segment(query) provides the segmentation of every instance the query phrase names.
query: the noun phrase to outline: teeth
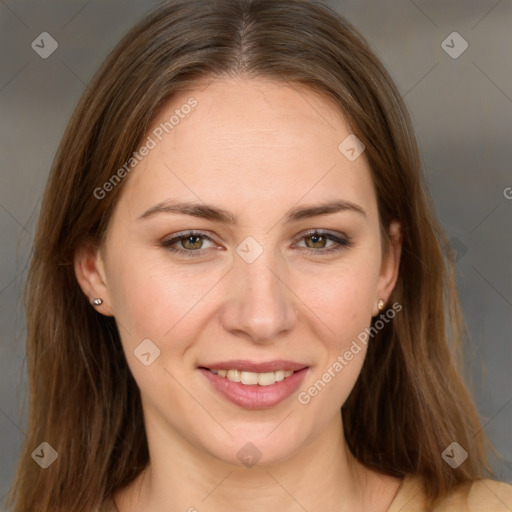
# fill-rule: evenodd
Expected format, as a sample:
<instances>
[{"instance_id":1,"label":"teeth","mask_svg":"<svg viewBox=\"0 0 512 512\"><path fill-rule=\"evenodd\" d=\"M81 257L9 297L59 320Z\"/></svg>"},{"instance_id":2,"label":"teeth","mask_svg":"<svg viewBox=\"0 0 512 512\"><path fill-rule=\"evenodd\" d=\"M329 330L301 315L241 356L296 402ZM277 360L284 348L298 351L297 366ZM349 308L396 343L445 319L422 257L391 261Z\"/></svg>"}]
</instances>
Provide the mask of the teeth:
<instances>
[{"instance_id":1,"label":"teeth","mask_svg":"<svg viewBox=\"0 0 512 512\"><path fill-rule=\"evenodd\" d=\"M257 376L257 384L261 386L267 386L275 383L276 382L275 373L273 372L265 372L267 373L252 374Z\"/></svg>"},{"instance_id":2,"label":"teeth","mask_svg":"<svg viewBox=\"0 0 512 512\"><path fill-rule=\"evenodd\" d=\"M269 372L259 373L233 370L211 370L214 374L218 374L220 377L224 377L233 382L240 382L245 385L254 385L267 386L279 382L292 375L294 372L290 370L279 370L275 372Z\"/></svg>"},{"instance_id":3,"label":"teeth","mask_svg":"<svg viewBox=\"0 0 512 512\"><path fill-rule=\"evenodd\" d=\"M239 371L237 370L228 370L227 373L226 377L230 380L234 382L240 382L241 380L241 376Z\"/></svg>"},{"instance_id":4,"label":"teeth","mask_svg":"<svg viewBox=\"0 0 512 512\"><path fill-rule=\"evenodd\" d=\"M251 385L259 384L258 383L258 375L257 373L242 371L241 374L241 379L242 384Z\"/></svg>"}]
</instances>

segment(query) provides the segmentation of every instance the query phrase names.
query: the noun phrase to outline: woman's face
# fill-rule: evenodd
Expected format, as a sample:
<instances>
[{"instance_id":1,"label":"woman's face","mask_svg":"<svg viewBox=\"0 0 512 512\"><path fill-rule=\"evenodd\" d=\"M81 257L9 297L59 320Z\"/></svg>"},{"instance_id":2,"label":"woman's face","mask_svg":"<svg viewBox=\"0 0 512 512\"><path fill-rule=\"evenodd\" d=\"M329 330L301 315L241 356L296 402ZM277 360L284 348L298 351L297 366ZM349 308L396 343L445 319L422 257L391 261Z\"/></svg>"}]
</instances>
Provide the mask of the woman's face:
<instances>
[{"instance_id":1,"label":"woman's face","mask_svg":"<svg viewBox=\"0 0 512 512\"><path fill-rule=\"evenodd\" d=\"M130 173L109 225L105 243L91 265L77 265L77 277L88 295L105 299L98 312L115 316L128 363L141 392L149 441L188 448L236 464L261 457L261 463L281 462L309 445L339 419L339 412L360 373L366 352L364 342L350 360L344 356L377 313L378 299L387 299L395 283L399 253L397 246L383 259L375 191L366 160L350 139L338 147L351 133L334 102L303 87L261 80L216 78L212 83L173 97L161 111L144 142L150 149ZM217 374L208 369L245 371ZM307 392L317 382L317 392Z\"/></svg>"}]
</instances>

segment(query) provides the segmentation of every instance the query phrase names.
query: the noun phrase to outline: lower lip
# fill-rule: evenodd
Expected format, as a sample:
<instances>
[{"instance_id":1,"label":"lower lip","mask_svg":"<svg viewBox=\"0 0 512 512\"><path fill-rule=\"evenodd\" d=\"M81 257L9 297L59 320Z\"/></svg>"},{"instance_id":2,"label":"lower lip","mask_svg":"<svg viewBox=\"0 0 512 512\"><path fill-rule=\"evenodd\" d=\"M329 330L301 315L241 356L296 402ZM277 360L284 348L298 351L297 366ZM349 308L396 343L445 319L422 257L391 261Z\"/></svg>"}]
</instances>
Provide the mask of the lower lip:
<instances>
[{"instance_id":1,"label":"lower lip","mask_svg":"<svg viewBox=\"0 0 512 512\"><path fill-rule=\"evenodd\" d=\"M302 383L309 368L307 367L294 373L283 380L267 386L253 385L247 385L237 382L233 382L228 379L203 368L198 368L202 373L219 393L234 404L247 409L260 409L269 408L278 404L286 399L296 391Z\"/></svg>"}]
</instances>

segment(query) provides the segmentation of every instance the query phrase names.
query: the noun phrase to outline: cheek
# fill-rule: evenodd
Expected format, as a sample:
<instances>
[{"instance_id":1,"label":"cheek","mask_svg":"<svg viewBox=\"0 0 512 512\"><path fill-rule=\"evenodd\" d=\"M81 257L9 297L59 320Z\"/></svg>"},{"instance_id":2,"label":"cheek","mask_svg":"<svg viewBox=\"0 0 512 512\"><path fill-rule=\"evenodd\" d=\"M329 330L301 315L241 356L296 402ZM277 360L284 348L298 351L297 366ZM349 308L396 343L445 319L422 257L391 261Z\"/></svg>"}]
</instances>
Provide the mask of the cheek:
<instances>
[{"instance_id":1,"label":"cheek","mask_svg":"<svg viewBox=\"0 0 512 512\"><path fill-rule=\"evenodd\" d=\"M325 286L311 286L309 307L318 314L320 321L316 323L318 330L315 336L322 341L322 356L304 391L302 403L315 402L313 408L318 408L317 413L322 415L321 409L332 412L343 405L358 378L365 359L368 339L365 330L370 326L378 276L378 267L376 259L372 257L362 257L348 261L346 266L333 273Z\"/></svg>"},{"instance_id":2,"label":"cheek","mask_svg":"<svg viewBox=\"0 0 512 512\"><path fill-rule=\"evenodd\" d=\"M335 341L334 349L341 350L352 338L356 336L370 324L375 297L378 275L375 262L362 258L358 262L354 261L349 262L343 267L331 272L328 276L324 276L321 282L309 286L308 304L318 315L325 325ZM302 288L305 293L306 288Z\"/></svg>"},{"instance_id":3,"label":"cheek","mask_svg":"<svg viewBox=\"0 0 512 512\"><path fill-rule=\"evenodd\" d=\"M113 271L109 287L115 317L118 324L126 351L130 352L143 340L149 338L163 351L171 352L175 355L183 353L202 327L201 320L208 314L209 294L222 279L226 269L215 268L199 270L192 265L174 265L169 263L164 255L145 250L128 254L119 254L118 265Z\"/></svg>"},{"instance_id":4,"label":"cheek","mask_svg":"<svg viewBox=\"0 0 512 512\"><path fill-rule=\"evenodd\" d=\"M139 250L132 247L130 251L124 252L118 249L111 252L108 286L116 319L126 322L127 329L147 336L151 335L161 337L184 314L198 294L202 284L185 268L176 268L167 263L158 250L143 248Z\"/></svg>"},{"instance_id":5,"label":"cheek","mask_svg":"<svg viewBox=\"0 0 512 512\"><path fill-rule=\"evenodd\" d=\"M178 268L145 256L133 254L129 258L126 254L116 270L116 277L111 287L114 313L121 337L128 365L133 376L146 399L150 401L179 404L180 409L188 408L186 396L180 398L180 386L176 383L175 378L181 381L183 376L192 368L192 359L187 357L188 351L200 337L208 307L207 294L219 279L213 272L192 272L188 269ZM165 393L162 389L170 389L172 393ZM149 352L150 356L143 357Z\"/></svg>"}]
</instances>

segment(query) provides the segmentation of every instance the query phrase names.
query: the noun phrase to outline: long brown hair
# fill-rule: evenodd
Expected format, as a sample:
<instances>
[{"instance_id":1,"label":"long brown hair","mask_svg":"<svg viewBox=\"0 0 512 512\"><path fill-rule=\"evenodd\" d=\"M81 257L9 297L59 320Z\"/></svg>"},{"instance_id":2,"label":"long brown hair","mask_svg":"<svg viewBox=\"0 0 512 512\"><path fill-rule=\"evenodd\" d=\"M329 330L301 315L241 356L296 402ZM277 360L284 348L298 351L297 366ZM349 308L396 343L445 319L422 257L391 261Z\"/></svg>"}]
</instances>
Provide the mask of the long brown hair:
<instances>
[{"instance_id":1,"label":"long brown hair","mask_svg":"<svg viewBox=\"0 0 512 512\"><path fill-rule=\"evenodd\" d=\"M178 0L164 4L132 29L110 54L81 98L59 147L44 196L25 293L27 313L27 356L30 404L27 442L22 452L10 501L17 511L88 511L134 479L149 461L139 390L127 366L115 320L96 313L78 286L73 267L73 255L82 244L100 244L124 181L99 200L93 192L107 182L136 150L160 107L175 93L216 75L261 77L291 84L303 84L335 100L358 138L363 142L377 193L382 233L386 233L391 220L398 220L402 225L403 249L398 281L389 301L401 303L403 310L372 339L359 380L342 409L346 440L355 457L366 466L394 476L420 475L430 498L444 496L458 484L479 478L485 465L483 440L475 407L456 370L454 349L459 346L463 326L450 257L444 258L446 242L434 213L423 179L416 141L410 119L397 89L359 31L321 2L301 0ZM32 451L45 440L59 453L57 461L43 470L31 459ZM440 453L455 440L470 454L467 460L455 470L443 461Z\"/></svg>"}]
</instances>

